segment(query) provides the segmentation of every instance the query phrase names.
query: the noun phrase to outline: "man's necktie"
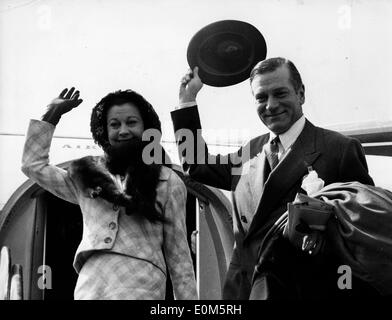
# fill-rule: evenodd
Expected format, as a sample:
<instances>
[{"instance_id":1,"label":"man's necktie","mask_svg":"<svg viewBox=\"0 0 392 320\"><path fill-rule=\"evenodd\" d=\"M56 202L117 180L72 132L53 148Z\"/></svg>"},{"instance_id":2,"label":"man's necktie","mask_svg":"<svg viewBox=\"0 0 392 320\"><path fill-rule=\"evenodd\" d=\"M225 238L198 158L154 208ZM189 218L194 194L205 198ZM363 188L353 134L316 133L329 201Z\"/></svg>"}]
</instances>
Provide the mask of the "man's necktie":
<instances>
[{"instance_id":1,"label":"man's necktie","mask_svg":"<svg viewBox=\"0 0 392 320\"><path fill-rule=\"evenodd\" d=\"M276 167L279 162L278 156L279 148L278 144L279 142L279 137L277 136L273 139L272 139L268 146L266 150L266 156L271 169L271 171Z\"/></svg>"}]
</instances>

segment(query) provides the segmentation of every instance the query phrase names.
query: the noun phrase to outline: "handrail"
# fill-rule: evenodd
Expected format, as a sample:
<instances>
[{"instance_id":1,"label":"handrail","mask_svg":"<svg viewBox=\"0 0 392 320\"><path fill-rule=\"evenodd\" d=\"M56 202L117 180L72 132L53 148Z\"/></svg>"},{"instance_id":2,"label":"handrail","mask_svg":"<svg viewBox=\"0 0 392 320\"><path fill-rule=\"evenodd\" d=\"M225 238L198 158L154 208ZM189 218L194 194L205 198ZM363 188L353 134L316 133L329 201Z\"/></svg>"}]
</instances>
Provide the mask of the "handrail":
<instances>
[{"instance_id":1,"label":"handrail","mask_svg":"<svg viewBox=\"0 0 392 320\"><path fill-rule=\"evenodd\" d=\"M11 253L9 247L3 246L0 252L0 300L23 300L23 277L22 266L18 264L12 265L11 258Z\"/></svg>"}]
</instances>

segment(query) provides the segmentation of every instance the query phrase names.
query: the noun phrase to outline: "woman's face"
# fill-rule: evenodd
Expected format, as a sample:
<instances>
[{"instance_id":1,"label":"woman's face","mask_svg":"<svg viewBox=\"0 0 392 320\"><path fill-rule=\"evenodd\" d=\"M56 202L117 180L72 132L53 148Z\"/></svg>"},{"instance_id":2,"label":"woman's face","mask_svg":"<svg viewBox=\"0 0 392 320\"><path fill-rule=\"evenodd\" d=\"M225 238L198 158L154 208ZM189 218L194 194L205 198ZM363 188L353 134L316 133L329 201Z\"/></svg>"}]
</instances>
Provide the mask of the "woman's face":
<instances>
[{"instance_id":1,"label":"woman's face","mask_svg":"<svg viewBox=\"0 0 392 320\"><path fill-rule=\"evenodd\" d=\"M127 141L134 137L142 138L142 135L144 131L144 124L140 113L138 109L134 104L130 103L124 103L124 104L112 106L108 111L107 116L107 126L108 138L110 145L115 146Z\"/></svg>"}]
</instances>

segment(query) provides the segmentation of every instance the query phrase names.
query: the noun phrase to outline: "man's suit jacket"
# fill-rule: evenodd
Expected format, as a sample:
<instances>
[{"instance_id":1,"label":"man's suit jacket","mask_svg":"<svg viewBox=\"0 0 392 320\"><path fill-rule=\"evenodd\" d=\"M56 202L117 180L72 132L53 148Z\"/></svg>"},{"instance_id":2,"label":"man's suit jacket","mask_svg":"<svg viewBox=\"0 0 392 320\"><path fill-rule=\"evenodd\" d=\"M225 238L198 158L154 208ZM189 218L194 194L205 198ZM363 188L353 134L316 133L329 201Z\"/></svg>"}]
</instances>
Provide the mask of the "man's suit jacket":
<instances>
[{"instance_id":1,"label":"man's suit jacket","mask_svg":"<svg viewBox=\"0 0 392 320\"><path fill-rule=\"evenodd\" d=\"M253 139L234 153L226 156L219 155L215 156L209 154L207 146L201 136L201 126L197 106L173 111L172 116L175 132L180 151L184 151L182 155L183 168L194 179L202 183L215 187L232 191L233 205L233 215L235 238L235 245L223 292L223 299L248 299L251 288L251 279L257 258L257 253L261 240L274 223L287 209L287 203L294 200L296 193L300 191L302 179L308 172L308 165L312 167L325 182L325 185L336 182L358 181L364 184L373 185L373 181L369 175L363 149L358 141L335 132L316 127L307 120L303 130L289 152L267 178L265 168L266 160L262 147L269 141L269 134L262 135ZM182 133L181 129L190 130L198 141L194 156L199 158L193 164L191 159L184 158L186 149L183 145L187 142L180 138Z\"/></svg>"}]
</instances>

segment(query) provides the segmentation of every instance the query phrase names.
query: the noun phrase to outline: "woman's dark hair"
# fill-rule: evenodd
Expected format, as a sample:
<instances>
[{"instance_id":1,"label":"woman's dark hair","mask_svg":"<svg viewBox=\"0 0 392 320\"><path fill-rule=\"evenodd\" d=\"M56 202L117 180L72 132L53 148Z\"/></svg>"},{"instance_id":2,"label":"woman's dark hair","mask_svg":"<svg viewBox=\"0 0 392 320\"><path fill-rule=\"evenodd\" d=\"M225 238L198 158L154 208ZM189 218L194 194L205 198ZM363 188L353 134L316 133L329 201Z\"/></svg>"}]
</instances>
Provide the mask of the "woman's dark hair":
<instances>
[{"instance_id":1,"label":"woman's dark hair","mask_svg":"<svg viewBox=\"0 0 392 320\"><path fill-rule=\"evenodd\" d=\"M141 215L152 222L166 222L165 217L155 209L156 190L159 180L162 164L171 167L170 160L161 146L164 158L164 162L159 163L145 164L140 158L137 164L129 164L126 168L122 169L116 164L116 160L113 156L113 149L109 142L107 128L107 114L110 108L115 105L121 105L127 103L131 103L136 106L140 113L144 124L144 130L151 129L155 129L159 131L159 140L161 137L161 123L157 114L150 103L141 95L132 90L121 90L110 93L102 98L93 109L91 116L90 127L94 141L105 151L107 169L113 174L119 174L119 168L122 174L127 174L131 177L130 181L126 186L126 193L133 198L133 205L127 207L127 214L134 212Z\"/></svg>"},{"instance_id":2,"label":"woman's dark hair","mask_svg":"<svg viewBox=\"0 0 392 320\"><path fill-rule=\"evenodd\" d=\"M99 101L92 111L90 125L90 129L94 140L105 152L110 145L108 140L107 123L107 113L110 108L115 105L121 105L125 103L131 103L137 107L141 115L144 125L144 130L149 129L157 129L161 134L161 123L157 114L150 103L141 95L132 90L129 89L124 91L120 90L110 93Z\"/></svg>"}]
</instances>

